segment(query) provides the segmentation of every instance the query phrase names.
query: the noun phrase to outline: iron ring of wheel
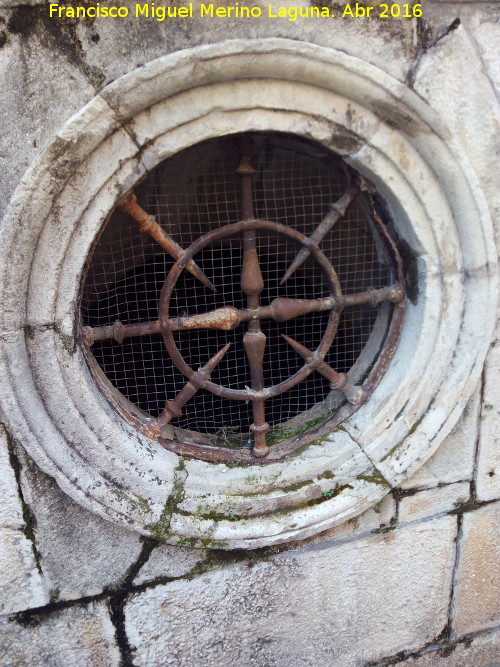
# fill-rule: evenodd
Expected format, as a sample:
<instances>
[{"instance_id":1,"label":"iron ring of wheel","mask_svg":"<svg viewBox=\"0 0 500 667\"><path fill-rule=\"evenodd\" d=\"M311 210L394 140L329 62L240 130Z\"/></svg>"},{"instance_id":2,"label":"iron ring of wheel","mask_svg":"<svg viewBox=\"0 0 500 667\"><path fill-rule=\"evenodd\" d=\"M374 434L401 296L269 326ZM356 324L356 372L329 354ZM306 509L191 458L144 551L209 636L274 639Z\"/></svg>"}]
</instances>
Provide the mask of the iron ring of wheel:
<instances>
[{"instance_id":1,"label":"iron ring of wheel","mask_svg":"<svg viewBox=\"0 0 500 667\"><path fill-rule=\"evenodd\" d=\"M197 388L202 388L227 399L261 401L280 394L290 389L305 378L322 363L336 335L340 314L343 308L343 295L337 275L332 265L316 243L298 231L281 224L265 220L252 219L242 221L217 229L202 236L186 249L183 255L170 270L162 289L159 304L159 323L166 347L174 364ZM177 280L185 267L199 251L226 237L248 233L259 229L278 233L286 236L306 248L321 266L335 306L329 308L329 318L322 340L310 359L295 373L287 379L276 385L259 390L251 389L238 390L224 387L206 379L188 365L180 353L174 340L169 313L170 300Z\"/></svg>"}]
</instances>

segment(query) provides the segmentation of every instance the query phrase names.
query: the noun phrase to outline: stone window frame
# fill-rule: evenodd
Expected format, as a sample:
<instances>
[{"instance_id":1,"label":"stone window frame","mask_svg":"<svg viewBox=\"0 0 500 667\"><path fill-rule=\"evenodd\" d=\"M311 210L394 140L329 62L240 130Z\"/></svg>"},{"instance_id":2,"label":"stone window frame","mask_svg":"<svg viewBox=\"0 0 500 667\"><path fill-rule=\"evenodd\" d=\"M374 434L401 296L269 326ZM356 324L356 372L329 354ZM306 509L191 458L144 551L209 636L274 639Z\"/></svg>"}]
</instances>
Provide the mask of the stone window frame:
<instances>
[{"instance_id":1,"label":"stone window frame","mask_svg":"<svg viewBox=\"0 0 500 667\"><path fill-rule=\"evenodd\" d=\"M417 469L432 454L457 421L480 376L493 329L497 287L492 227L485 199L469 161L441 118L409 88L367 62L333 50L288 39L226 41L161 57L113 82L68 122L30 168L12 200L2 227L0 287L4 295L4 308L0 316L1 371L4 383L0 415L13 435L72 498L91 511L124 526L172 543L223 548L255 548L306 537L331 527L366 510ZM90 375L78 338L78 299L85 260L96 236L121 198L159 162L195 143L227 133L279 130L311 138L340 154L355 169L374 184L387 205L415 267L419 295L408 303L404 326L393 358L371 398L336 431L281 462L240 468L180 458L132 428L107 402Z\"/></svg>"}]
</instances>

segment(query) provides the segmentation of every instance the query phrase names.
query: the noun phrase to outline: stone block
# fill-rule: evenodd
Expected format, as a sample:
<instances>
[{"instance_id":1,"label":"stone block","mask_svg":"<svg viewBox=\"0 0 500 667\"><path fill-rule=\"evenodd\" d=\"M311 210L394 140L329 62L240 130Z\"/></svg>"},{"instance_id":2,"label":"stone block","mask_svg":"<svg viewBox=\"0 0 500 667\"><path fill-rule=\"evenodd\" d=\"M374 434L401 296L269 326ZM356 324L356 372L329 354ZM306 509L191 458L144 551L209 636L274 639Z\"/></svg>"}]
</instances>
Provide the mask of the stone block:
<instances>
[{"instance_id":1,"label":"stone block","mask_svg":"<svg viewBox=\"0 0 500 667\"><path fill-rule=\"evenodd\" d=\"M166 545L159 545L151 554L148 560L141 569L134 580L134 584L141 584L162 577L172 578L181 577L187 574L199 563L206 558L207 552L201 549L195 549Z\"/></svg>"},{"instance_id":2,"label":"stone block","mask_svg":"<svg viewBox=\"0 0 500 667\"><path fill-rule=\"evenodd\" d=\"M442 37L422 55L416 75L414 88L445 120L455 139L462 145L478 177L492 213L499 208L500 202L498 187L500 172L498 157L500 142L498 130L500 115L495 90L498 62L495 58L498 51L498 8L491 4L492 11L488 14L487 6L480 12L478 3L475 7L469 7L462 23L456 24L454 29L442 31ZM474 89L464 95L464 72L467 72L467 82L474 82ZM457 12L449 12L450 25L457 17ZM455 103L460 98L460 104Z\"/></svg>"},{"instance_id":3,"label":"stone block","mask_svg":"<svg viewBox=\"0 0 500 667\"><path fill-rule=\"evenodd\" d=\"M5 615L44 605L50 600L45 583L37 568L31 542L27 539L22 531L4 527L0 527L0 615Z\"/></svg>"},{"instance_id":4,"label":"stone block","mask_svg":"<svg viewBox=\"0 0 500 667\"><path fill-rule=\"evenodd\" d=\"M14 471L11 467L7 445L7 437L4 428L0 426L0 512L0 614L9 614L48 603L49 598L44 581L37 568L32 544L24 534L25 522L23 516L21 501L19 497Z\"/></svg>"},{"instance_id":5,"label":"stone block","mask_svg":"<svg viewBox=\"0 0 500 667\"><path fill-rule=\"evenodd\" d=\"M36 540L41 565L53 598L65 600L100 594L105 587L119 584L133 563L137 561L142 548L140 536L117 526L82 508L63 493L51 478L42 473L28 457L24 454L22 477L25 498L34 514L36 522Z\"/></svg>"},{"instance_id":6,"label":"stone block","mask_svg":"<svg viewBox=\"0 0 500 667\"><path fill-rule=\"evenodd\" d=\"M468 500L470 496L470 484L467 482L462 482L420 491L414 495L403 497L400 502L399 511L399 522L413 521L451 511L461 504Z\"/></svg>"},{"instance_id":7,"label":"stone block","mask_svg":"<svg viewBox=\"0 0 500 667\"><path fill-rule=\"evenodd\" d=\"M482 407L476 482L477 498L482 501L500 498L500 384L497 380L500 376L500 341L491 347L486 364Z\"/></svg>"},{"instance_id":8,"label":"stone block","mask_svg":"<svg viewBox=\"0 0 500 667\"><path fill-rule=\"evenodd\" d=\"M421 647L442 631L447 620L457 521L450 517L444 518L335 546L324 547L317 545L255 563L251 561L208 572L192 580L180 580L133 595L125 606L126 627L135 665L274 665L278 666L327 664L331 667L353 667L407 649Z\"/></svg>"},{"instance_id":9,"label":"stone block","mask_svg":"<svg viewBox=\"0 0 500 667\"><path fill-rule=\"evenodd\" d=\"M3 63L0 72L0 82L2 89L2 133L0 137L0 154L2 159L3 175L0 185L0 218L3 214L14 189L31 162L37 157L45 143L53 136L64 122L93 96L95 90L85 75L83 64L73 50L74 58L65 56L62 35L60 43L37 22L37 31L25 39L21 29L29 32L30 20L30 9L24 5L19 11L25 18L19 24L19 32L7 32L3 23L2 28L7 36L7 41L1 50ZM20 3L8 0L0 6L15 5L39 4L38 0ZM2 17L7 23L13 14L5 12ZM68 44L69 52L73 48Z\"/></svg>"},{"instance_id":10,"label":"stone block","mask_svg":"<svg viewBox=\"0 0 500 667\"><path fill-rule=\"evenodd\" d=\"M12 619L0 619L0 663L5 667L21 667L25 665L59 667L118 667L120 663L120 654L115 642L114 629L105 605L101 604L91 604L87 606L76 606L48 614L42 614L32 617L31 622L23 625Z\"/></svg>"},{"instance_id":11,"label":"stone block","mask_svg":"<svg viewBox=\"0 0 500 667\"><path fill-rule=\"evenodd\" d=\"M476 14L476 18L475 25L472 26L472 32L480 50L480 55L485 67L486 72L497 92L500 96L500 26L498 23L498 6L495 7L492 2L492 11L489 17L485 13L484 15Z\"/></svg>"},{"instance_id":12,"label":"stone block","mask_svg":"<svg viewBox=\"0 0 500 667\"><path fill-rule=\"evenodd\" d=\"M459 558L454 605L453 630L459 636L498 626L500 621L500 503L495 503L464 515L462 536L459 545Z\"/></svg>"},{"instance_id":13,"label":"stone block","mask_svg":"<svg viewBox=\"0 0 500 667\"><path fill-rule=\"evenodd\" d=\"M459 421L434 454L418 471L400 485L402 489L431 487L441 483L449 483L472 479L473 472L475 445L476 446L480 401L480 386L478 386L466 407Z\"/></svg>"}]
</instances>

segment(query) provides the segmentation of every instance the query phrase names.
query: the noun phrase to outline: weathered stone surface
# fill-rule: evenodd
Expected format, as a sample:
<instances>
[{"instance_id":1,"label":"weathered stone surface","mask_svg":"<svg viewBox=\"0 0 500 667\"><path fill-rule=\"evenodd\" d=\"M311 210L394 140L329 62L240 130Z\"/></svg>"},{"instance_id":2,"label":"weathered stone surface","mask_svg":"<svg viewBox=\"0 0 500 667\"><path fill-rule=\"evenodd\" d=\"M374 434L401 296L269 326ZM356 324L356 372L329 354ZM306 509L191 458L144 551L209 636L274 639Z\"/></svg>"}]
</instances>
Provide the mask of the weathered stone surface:
<instances>
[{"instance_id":1,"label":"weathered stone surface","mask_svg":"<svg viewBox=\"0 0 500 667\"><path fill-rule=\"evenodd\" d=\"M28 457L24 456L22 478L25 497L36 519L36 542L40 557L40 563L53 597L60 599L75 599L100 593L105 587L119 584L132 564L138 559L142 547L139 535L114 525L87 511L75 503L59 489L53 480L40 471Z\"/></svg>"},{"instance_id":2,"label":"weathered stone surface","mask_svg":"<svg viewBox=\"0 0 500 667\"><path fill-rule=\"evenodd\" d=\"M14 472L10 464L5 429L0 425L0 585L0 614L8 614L45 604L49 598L45 583L37 568L32 544L23 532L25 525Z\"/></svg>"},{"instance_id":3,"label":"weathered stone surface","mask_svg":"<svg viewBox=\"0 0 500 667\"><path fill-rule=\"evenodd\" d=\"M463 523L463 532L459 543L460 555L458 567L454 606L453 630L458 636L497 626L500 624L500 559L500 503L494 503L464 516Z\"/></svg>"},{"instance_id":4,"label":"weathered stone surface","mask_svg":"<svg viewBox=\"0 0 500 667\"><path fill-rule=\"evenodd\" d=\"M0 663L6 667L22 667L26 665L60 667L114 667L120 665L120 654L115 642L114 629L105 605L101 604L91 604L87 606L77 606L54 612L49 615L41 614L33 618L31 623L22 626L13 619L0 619Z\"/></svg>"},{"instance_id":5,"label":"weathered stone surface","mask_svg":"<svg viewBox=\"0 0 500 667\"><path fill-rule=\"evenodd\" d=\"M258 547L304 537L313 535L311 515L315 514L318 522L327 527L340 517L352 516L378 501L388 490L388 486L373 468L370 460L346 432L341 430L287 459L256 468L217 466L201 461L191 460L185 463L187 475L182 502L178 506L181 511L173 514L170 527L191 537L193 528L213 540L229 539L235 548ZM308 505L309 501L322 495L324 502ZM226 519L215 521L210 515L214 513ZM239 515L240 521L231 521L230 514ZM292 516L283 510L296 509ZM338 492L329 497L329 492L336 488Z\"/></svg>"},{"instance_id":6,"label":"weathered stone surface","mask_svg":"<svg viewBox=\"0 0 500 667\"><path fill-rule=\"evenodd\" d=\"M125 608L127 633L134 650L134 665L191 665L310 665L327 664L332 667L349 667L412 647L420 647L442 631L446 624L456 523L452 518L446 517L439 520L354 541L337 547L305 549L301 552L274 557L265 562L241 564L207 573L191 581L181 580L151 589L131 597Z\"/></svg>"},{"instance_id":7,"label":"weathered stone surface","mask_svg":"<svg viewBox=\"0 0 500 667\"><path fill-rule=\"evenodd\" d=\"M0 497L2 500L0 504L0 526L7 526L11 528L24 528L24 522L21 503L18 492L14 471L11 466L7 444L7 436L4 427L0 425Z\"/></svg>"},{"instance_id":8,"label":"weathered stone surface","mask_svg":"<svg viewBox=\"0 0 500 667\"><path fill-rule=\"evenodd\" d=\"M458 423L429 460L409 478L400 485L401 489L432 487L440 483L449 483L472 479L475 447L477 438L481 388L478 386Z\"/></svg>"},{"instance_id":9,"label":"weathered stone surface","mask_svg":"<svg viewBox=\"0 0 500 667\"><path fill-rule=\"evenodd\" d=\"M483 62L489 79L496 90L498 95L500 95L500 27L498 23L498 4L494 9L495 11L490 14L490 21L486 16L476 13L474 24L471 26L474 37L479 47L481 58Z\"/></svg>"},{"instance_id":10,"label":"weathered stone surface","mask_svg":"<svg viewBox=\"0 0 500 667\"><path fill-rule=\"evenodd\" d=\"M267 2L254 3L262 8L264 17L250 20L233 17L198 17L196 8L193 18L178 18L174 20L157 21L152 18L130 16L126 19L112 20L99 18L91 22L79 22L78 33L87 64L105 72L107 81L115 79L130 70L161 55L194 46L229 39L243 39L281 37L313 42L323 46L332 46L332 36L335 35L335 48L383 67L393 76L403 79L414 50L412 21L398 21L397 29L391 21L364 21L364 38L359 40L359 19L337 17L334 23L329 19L300 19L293 21L283 18L267 18ZM302 1L293 6L308 6Z\"/></svg>"},{"instance_id":11,"label":"weathered stone surface","mask_svg":"<svg viewBox=\"0 0 500 667\"><path fill-rule=\"evenodd\" d=\"M489 23L486 13L477 16L477 10L472 9L465 24L455 25L455 29L444 33L443 37L428 48L420 61L414 84L415 90L442 115L453 134L467 152L467 156L476 172L493 215L500 205L500 195L498 191L498 184L500 177L500 167L498 163L500 110L491 77L494 73L491 67L485 68L484 51L494 53L498 47L498 36L500 32L497 21L497 11L491 13ZM476 31L476 39L481 39L482 62L478 56L479 46L469 31L482 22L488 23L489 28ZM467 82L474 82L473 88L464 88L464 72L467 72ZM455 103L460 98L460 104Z\"/></svg>"},{"instance_id":12,"label":"weathered stone surface","mask_svg":"<svg viewBox=\"0 0 500 667\"><path fill-rule=\"evenodd\" d=\"M199 549L193 549L168 545L161 545L154 550L134 580L134 584L140 584L161 577L180 577L187 574L199 563L207 556L206 551Z\"/></svg>"},{"instance_id":13,"label":"weathered stone surface","mask_svg":"<svg viewBox=\"0 0 500 667\"><path fill-rule=\"evenodd\" d=\"M500 664L500 632L495 632L475 637L464 642L455 644L440 651L430 651L417 658L413 658L394 663L394 667L498 667Z\"/></svg>"},{"instance_id":14,"label":"weathered stone surface","mask_svg":"<svg viewBox=\"0 0 500 667\"><path fill-rule=\"evenodd\" d=\"M329 530L323 532L307 540L307 544L326 542L330 543L357 535L388 527L395 518L396 510L396 504L393 497L390 493L378 503L358 516L343 523ZM296 548L301 548L302 543L298 543Z\"/></svg>"},{"instance_id":15,"label":"weathered stone surface","mask_svg":"<svg viewBox=\"0 0 500 667\"><path fill-rule=\"evenodd\" d=\"M470 496L470 485L467 481L434 488L423 490L413 495L401 498L399 509L399 522L412 521L450 511L468 500Z\"/></svg>"},{"instance_id":16,"label":"weathered stone surface","mask_svg":"<svg viewBox=\"0 0 500 667\"><path fill-rule=\"evenodd\" d=\"M476 485L478 500L491 500L500 498L500 384L498 380L500 376L500 341L491 347L486 363L484 391L481 415L481 426L479 440L479 444Z\"/></svg>"},{"instance_id":17,"label":"weathered stone surface","mask_svg":"<svg viewBox=\"0 0 500 667\"><path fill-rule=\"evenodd\" d=\"M0 527L0 614L9 614L44 605L50 600L45 583L37 568L31 542L27 539L22 531L8 528Z\"/></svg>"},{"instance_id":18,"label":"weathered stone surface","mask_svg":"<svg viewBox=\"0 0 500 667\"><path fill-rule=\"evenodd\" d=\"M71 45L67 33L61 32L59 40L42 28L40 23L30 20L30 9L22 8L20 21L9 24L14 12L8 11L3 17L8 26L1 25L7 40L0 52L0 84L2 91L2 132L0 138L0 166L3 175L0 184L0 217L4 214L6 206L14 189L29 165L49 139L54 135L64 122L93 96L94 89L87 79L78 56L78 47Z\"/></svg>"}]
</instances>

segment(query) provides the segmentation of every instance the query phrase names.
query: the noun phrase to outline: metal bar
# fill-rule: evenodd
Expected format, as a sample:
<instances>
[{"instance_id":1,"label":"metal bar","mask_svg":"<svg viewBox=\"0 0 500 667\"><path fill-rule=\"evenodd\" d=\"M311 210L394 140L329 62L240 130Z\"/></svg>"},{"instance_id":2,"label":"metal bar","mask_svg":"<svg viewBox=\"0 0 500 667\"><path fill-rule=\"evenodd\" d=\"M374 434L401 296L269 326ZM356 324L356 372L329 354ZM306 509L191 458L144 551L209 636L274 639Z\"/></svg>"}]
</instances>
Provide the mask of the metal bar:
<instances>
[{"instance_id":1,"label":"metal bar","mask_svg":"<svg viewBox=\"0 0 500 667\"><path fill-rule=\"evenodd\" d=\"M138 203L135 194L131 193L119 204L119 208L133 217L139 224L140 231L144 233L148 233L170 256L177 260L183 256L184 252L181 246L174 241L162 228L156 221L154 216L147 214ZM192 259L186 264L186 269L212 291L216 291L215 286Z\"/></svg>"},{"instance_id":2,"label":"metal bar","mask_svg":"<svg viewBox=\"0 0 500 667\"><path fill-rule=\"evenodd\" d=\"M253 219L254 215L253 208L253 191L252 187L255 170L252 163L252 158L253 142L251 136L243 136L237 139L240 156L240 162L235 172L240 176L241 182L242 207L241 214L241 219L246 220Z\"/></svg>"},{"instance_id":3,"label":"metal bar","mask_svg":"<svg viewBox=\"0 0 500 667\"><path fill-rule=\"evenodd\" d=\"M286 321L308 313L333 309L341 306L333 296L307 300L279 297L272 301L270 306L259 308L259 318L271 318L279 322ZM378 289L370 288L363 292L342 296L343 307L350 307L359 305L368 304L374 307L385 300L397 304L405 299L404 287L399 283Z\"/></svg>"},{"instance_id":4,"label":"metal bar","mask_svg":"<svg viewBox=\"0 0 500 667\"><path fill-rule=\"evenodd\" d=\"M344 216L348 207L361 190L356 186L348 189L344 195L335 203L330 206L330 210L316 228L309 238L312 241L319 244L340 218ZM304 262L311 253L307 248L303 247L298 253L281 280L280 285L283 285L291 276Z\"/></svg>"},{"instance_id":5,"label":"metal bar","mask_svg":"<svg viewBox=\"0 0 500 667\"><path fill-rule=\"evenodd\" d=\"M240 314L246 311L239 311L230 305L205 313L189 316L169 318L169 326L172 331L202 329L234 330L242 320ZM83 327L83 332L82 336L84 344L88 347L98 340L114 339L121 344L125 338L161 333L161 328L159 320L125 325L118 320L112 325L92 328L87 326Z\"/></svg>"},{"instance_id":6,"label":"metal bar","mask_svg":"<svg viewBox=\"0 0 500 667\"><path fill-rule=\"evenodd\" d=\"M249 362L251 374L251 388L256 391L261 391L263 388L263 360L266 343L266 335L261 331L252 331L248 330L243 337L243 341L245 349ZM270 426L265 419L265 411L264 400L253 400L253 424L249 427L254 436L254 446L252 452L255 457L259 458L263 458L268 455L269 451L266 442L266 433L270 430Z\"/></svg>"},{"instance_id":7,"label":"metal bar","mask_svg":"<svg viewBox=\"0 0 500 667\"><path fill-rule=\"evenodd\" d=\"M181 416L183 407L198 391L199 387L189 381L181 390L174 399L166 401L165 408L158 418L144 426L142 430L147 435L155 439L159 437L162 428L173 419ZM225 355L232 343L228 343L222 348L201 368L197 372L197 376L203 381L210 379L211 373L220 362Z\"/></svg>"},{"instance_id":8,"label":"metal bar","mask_svg":"<svg viewBox=\"0 0 500 667\"><path fill-rule=\"evenodd\" d=\"M270 305L239 310L232 306L227 306L205 313L175 318L169 318L169 326L172 331L176 331L206 328L224 330L233 330L243 322L266 319L272 319L278 322L286 321L299 316L313 312L330 310L339 305L333 296L308 300L279 297L272 301ZM83 342L88 348L97 340L114 339L121 343L127 337L156 334L161 332L160 324L157 320L143 323L125 325L118 321L111 325L93 328L87 326L83 327ZM344 307L368 304L374 307L384 301L395 303L401 303L405 297L404 287L399 283L378 289L369 288L367 291L343 296ZM252 280L253 276L249 274L248 281Z\"/></svg>"},{"instance_id":9,"label":"metal bar","mask_svg":"<svg viewBox=\"0 0 500 667\"><path fill-rule=\"evenodd\" d=\"M257 251L255 229L244 230L242 235L243 253L243 262L241 278L241 287L247 298L247 310L254 313L259 311L260 302L259 297L264 288L264 283ZM243 338L243 342L249 363L251 376L251 388L256 391L261 391L263 387L263 361L266 343L266 335L261 331L259 317L252 316L249 320L248 328ZM239 140L240 162L236 171L241 180L242 209L241 213L243 221L254 218L252 181L255 170L252 164L252 141L250 137L244 137ZM266 443L266 433L270 430L270 426L265 420L265 411L264 400L253 400L253 424L249 427L254 436L253 456L263 458L268 455L269 449Z\"/></svg>"},{"instance_id":10,"label":"metal bar","mask_svg":"<svg viewBox=\"0 0 500 667\"><path fill-rule=\"evenodd\" d=\"M362 404L366 399L366 392L362 387L354 385L348 381L348 376L344 373L339 373L332 368L324 361L318 365L317 370L330 381L330 385L332 389L342 391L350 404L358 406ZM314 357L314 353L306 347L302 345L290 337L283 334L281 335L301 357L306 361L311 361Z\"/></svg>"},{"instance_id":11,"label":"metal bar","mask_svg":"<svg viewBox=\"0 0 500 667\"><path fill-rule=\"evenodd\" d=\"M257 310L259 307L259 296L264 287L264 284L256 247L256 236L254 230L247 230L242 234L243 244L243 263L241 279L241 286L243 291L247 297L247 306L249 310Z\"/></svg>"},{"instance_id":12,"label":"metal bar","mask_svg":"<svg viewBox=\"0 0 500 667\"><path fill-rule=\"evenodd\" d=\"M243 249L243 263L241 279L241 287L247 298L247 305L249 310L255 310L259 308L259 296L264 286L256 245L256 234L254 229L244 231L242 235ZM240 176L242 201L241 212L242 220L248 220L254 218L253 205L252 180L255 171L251 163L251 155L252 143L248 137L244 137L239 140L241 158L236 173ZM255 332L261 329L257 318L254 324L249 324Z\"/></svg>"},{"instance_id":13,"label":"metal bar","mask_svg":"<svg viewBox=\"0 0 500 667\"><path fill-rule=\"evenodd\" d=\"M389 233L386 226L377 212L374 197L368 192L368 197L370 205L368 209L387 245L391 250L396 267L396 273L398 282L402 285L404 284L404 270L402 258L395 242Z\"/></svg>"}]
</instances>

